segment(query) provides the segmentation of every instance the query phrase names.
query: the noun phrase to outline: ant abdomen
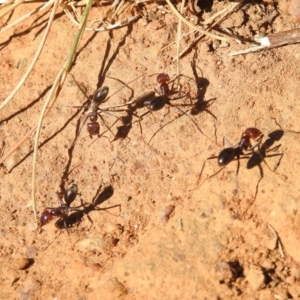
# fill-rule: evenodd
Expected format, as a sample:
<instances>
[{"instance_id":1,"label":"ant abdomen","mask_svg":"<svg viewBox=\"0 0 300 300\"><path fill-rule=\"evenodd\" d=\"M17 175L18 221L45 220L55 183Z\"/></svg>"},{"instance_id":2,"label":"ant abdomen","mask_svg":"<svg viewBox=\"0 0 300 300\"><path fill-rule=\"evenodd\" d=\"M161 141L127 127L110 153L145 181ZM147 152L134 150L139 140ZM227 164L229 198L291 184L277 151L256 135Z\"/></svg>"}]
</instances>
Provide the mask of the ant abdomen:
<instances>
[{"instance_id":1,"label":"ant abdomen","mask_svg":"<svg viewBox=\"0 0 300 300\"><path fill-rule=\"evenodd\" d=\"M93 96L93 100L97 103L97 105L101 104L105 99L107 96L109 92L109 88L107 86L103 86L96 90L96 91Z\"/></svg>"},{"instance_id":2,"label":"ant abdomen","mask_svg":"<svg viewBox=\"0 0 300 300\"><path fill-rule=\"evenodd\" d=\"M65 202L69 205L74 201L77 195L78 190L78 186L74 183L72 183L65 192L64 196Z\"/></svg>"},{"instance_id":3,"label":"ant abdomen","mask_svg":"<svg viewBox=\"0 0 300 300\"><path fill-rule=\"evenodd\" d=\"M157 111L162 109L166 103L166 101L164 97L162 96L157 96L159 97L155 97L153 100L149 101L145 101L145 105L152 111Z\"/></svg>"},{"instance_id":4,"label":"ant abdomen","mask_svg":"<svg viewBox=\"0 0 300 300\"><path fill-rule=\"evenodd\" d=\"M231 162L232 161L233 161L236 155L236 149L234 148L224 148L220 153L218 157L218 165L221 166L225 166Z\"/></svg>"}]
</instances>

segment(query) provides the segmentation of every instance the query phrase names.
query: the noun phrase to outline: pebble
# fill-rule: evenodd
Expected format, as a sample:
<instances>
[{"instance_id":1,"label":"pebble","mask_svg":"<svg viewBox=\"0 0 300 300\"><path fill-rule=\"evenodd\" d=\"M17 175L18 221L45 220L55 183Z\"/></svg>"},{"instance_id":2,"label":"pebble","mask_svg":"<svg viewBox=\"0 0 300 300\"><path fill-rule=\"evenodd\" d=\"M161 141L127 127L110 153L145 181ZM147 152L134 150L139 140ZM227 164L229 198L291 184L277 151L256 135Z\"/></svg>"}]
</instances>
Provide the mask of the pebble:
<instances>
[{"instance_id":1,"label":"pebble","mask_svg":"<svg viewBox=\"0 0 300 300\"><path fill-rule=\"evenodd\" d=\"M167 223L169 219L175 208L175 206L174 205L170 205L165 207L160 211L160 221L163 223Z\"/></svg>"},{"instance_id":2,"label":"pebble","mask_svg":"<svg viewBox=\"0 0 300 300\"><path fill-rule=\"evenodd\" d=\"M261 268L257 266L252 265L246 273L246 279L253 290L257 291L265 287L265 276Z\"/></svg>"},{"instance_id":3,"label":"pebble","mask_svg":"<svg viewBox=\"0 0 300 300\"><path fill-rule=\"evenodd\" d=\"M288 287L288 291L292 297L292 299L299 299L300 295L300 285L298 284L294 284Z\"/></svg>"},{"instance_id":4,"label":"pebble","mask_svg":"<svg viewBox=\"0 0 300 300\"><path fill-rule=\"evenodd\" d=\"M12 263L13 268L17 270L23 270L29 267L30 263L30 259L25 257L21 257L14 259Z\"/></svg>"},{"instance_id":5,"label":"pebble","mask_svg":"<svg viewBox=\"0 0 300 300\"><path fill-rule=\"evenodd\" d=\"M104 284L104 288L110 296L113 296L115 300L127 292L127 290L125 286L116 279L118 278L113 277L111 278L109 278Z\"/></svg>"},{"instance_id":6,"label":"pebble","mask_svg":"<svg viewBox=\"0 0 300 300\"><path fill-rule=\"evenodd\" d=\"M218 281L223 283L227 283L231 282L235 280L237 276L237 274L236 270L232 267L231 267L229 263L225 262L219 262L215 267L214 277L216 277Z\"/></svg>"},{"instance_id":7,"label":"pebble","mask_svg":"<svg viewBox=\"0 0 300 300\"><path fill-rule=\"evenodd\" d=\"M97 251L101 249L104 244L104 242L103 238L86 238L77 242L75 247L77 248L75 249L82 251L82 252L93 251Z\"/></svg>"},{"instance_id":8,"label":"pebble","mask_svg":"<svg viewBox=\"0 0 300 300\"><path fill-rule=\"evenodd\" d=\"M266 245L269 250L275 250L277 246L277 244L278 238L274 236L275 237L273 237L269 239L268 240L267 245Z\"/></svg>"},{"instance_id":9,"label":"pebble","mask_svg":"<svg viewBox=\"0 0 300 300\"><path fill-rule=\"evenodd\" d=\"M114 224L108 223L106 224L104 229L106 233L113 235L114 234L118 235L118 236L122 234L124 229L122 228L124 227L119 224Z\"/></svg>"},{"instance_id":10,"label":"pebble","mask_svg":"<svg viewBox=\"0 0 300 300\"><path fill-rule=\"evenodd\" d=\"M291 0L289 4L288 11L288 12L292 17L293 15L294 20L296 23L300 22L300 4L299 0Z\"/></svg>"}]
</instances>

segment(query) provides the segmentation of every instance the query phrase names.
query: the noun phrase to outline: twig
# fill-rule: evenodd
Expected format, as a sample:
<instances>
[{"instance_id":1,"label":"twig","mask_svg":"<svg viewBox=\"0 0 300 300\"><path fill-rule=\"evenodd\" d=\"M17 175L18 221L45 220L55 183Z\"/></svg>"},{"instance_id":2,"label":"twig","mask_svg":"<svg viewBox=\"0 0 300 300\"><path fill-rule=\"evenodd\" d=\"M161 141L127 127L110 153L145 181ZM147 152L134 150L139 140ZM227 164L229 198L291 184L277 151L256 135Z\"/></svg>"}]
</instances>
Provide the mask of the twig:
<instances>
[{"instance_id":1,"label":"twig","mask_svg":"<svg viewBox=\"0 0 300 300\"><path fill-rule=\"evenodd\" d=\"M8 97L2 102L0 106L0 110L11 100L18 91L25 81L29 75L38 59L44 46L45 42L46 39L50 30L52 22L54 18L57 7L59 3L59 1L55 1L57 2L54 2L54 7L51 15L49 19L47 27L38 49L29 67L23 77Z\"/></svg>"},{"instance_id":2,"label":"twig","mask_svg":"<svg viewBox=\"0 0 300 300\"><path fill-rule=\"evenodd\" d=\"M224 37L217 35L211 33L207 31L202 29L201 27L197 26L196 26L185 19L177 10L171 2L170 0L166 0L166 1L168 4L173 13L186 24L190 27L197 31L198 31L203 34L219 40L227 41L228 39Z\"/></svg>"},{"instance_id":3,"label":"twig","mask_svg":"<svg viewBox=\"0 0 300 300\"><path fill-rule=\"evenodd\" d=\"M278 236L278 235L274 228L269 224L268 223L269 228L272 232L273 234L277 239L278 246L281 257L283 257L284 259L285 255L284 254L282 245L279 237Z\"/></svg>"},{"instance_id":4,"label":"twig","mask_svg":"<svg viewBox=\"0 0 300 300\"><path fill-rule=\"evenodd\" d=\"M89 0L86 7L83 15L82 22L71 49L71 51L63 69L60 70L54 82L51 90L46 100L42 110L39 118L35 140L34 146L33 161L32 186L32 205L35 217L37 222L36 201L36 173L37 159L39 138L43 120L46 110L55 91L54 98L50 106L50 109L54 104L62 87L68 72L70 71L75 54L80 40L83 34L84 30L90 10L94 0ZM54 3L58 6L59 0ZM56 9L54 7L53 11Z\"/></svg>"},{"instance_id":5,"label":"twig","mask_svg":"<svg viewBox=\"0 0 300 300\"><path fill-rule=\"evenodd\" d=\"M229 53L230 56L233 56L241 54L246 54L268 49L290 44L299 43L300 41L300 29L298 29L300 28L294 29L269 35L270 36L255 38L255 41L259 42L261 46L258 46L242 50L236 51Z\"/></svg>"},{"instance_id":6,"label":"twig","mask_svg":"<svg viewBox=\"0 0 300 300\"><path fill-rule=\"evenodd\" d=\"M53 5L54 0L47 2L44 5L40 6L39 7L24 15L16 20L5 27L3 27L0 31L0 33L3 32L8 29L15 26L16 25L32 15L39 12L44 10L45 9L49 7L50 10L50 8L49 6Z\"/></svg>"}]
</instances>

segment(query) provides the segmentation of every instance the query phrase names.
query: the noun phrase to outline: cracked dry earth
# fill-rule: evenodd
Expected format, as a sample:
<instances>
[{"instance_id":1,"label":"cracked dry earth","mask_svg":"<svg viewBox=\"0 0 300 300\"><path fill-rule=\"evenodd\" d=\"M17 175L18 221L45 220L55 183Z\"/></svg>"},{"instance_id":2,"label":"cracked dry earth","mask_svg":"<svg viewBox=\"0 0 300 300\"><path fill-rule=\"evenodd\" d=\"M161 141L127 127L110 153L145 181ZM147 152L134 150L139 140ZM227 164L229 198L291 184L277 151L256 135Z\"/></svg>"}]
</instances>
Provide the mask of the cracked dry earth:
<instances>
[{"instance_id":1,"label":"cracked dry earth","mask_svg":"<svg viewBox=\"0 0 300 300\"><path fill-rule=\"evenodd\" d=\"M254 299L300 299L299 193L300 137L296 132L300 130L299 82L300 45L296 44L246 55L231 57L228 53L248 45L239 45L233 40L220 48L213 39L204 38L180 61L182 93L190 95L171 103L187 104L198 95L210 101L209 111L187 117L173 106L145 115L140 122L135 116L127 138L109 142L115 137L108 131L103 138L90 140L85 126L77 132L83 111L71 106L81 106L87 99L79 87L84 87L91 96L98 86L108 86L110 97L105 105L116 105L158 88L156 73L166 72L174 79L176 50L173 44L161 51L164 45L175 41L177 20L172 13L161 14L157 11L158 19L148 23L142 18L133 24L113 31L97 33L85 32L73 67L55 106L45 119L42 128L37 170L37 208L39 216L46 207L57 207L61 181L67 186L74 181L78 186L78 194L71 206L94 204L93 209L86 209L68 230L55 228L54 221L37 231L31 204L32 137L1 165L0 202L0 299ZM45 96L67 55L77 29L62 12L57 15L39 61L18 93L0 113L0 130L2 153L6 153L36 124ZM36 50L47 15L40 15L39 20L28 19L15 28L1 35L1 99L6 97L22 77ZM261 166L265 177L261 178L259 166L247 170L247 159L241 159L239 172L236 176L237 161L232 162L210 179L219 169L216 159L205 160L223 150L223 136L235 145L246 128L256 126L266 135L280 128L285 132L273 146L281 145L277 151L270 151ZM234 13L221 24L244 36L251 37L259 31L267 33L284 31L295 27L292 17L287 15L287 1L280 1L277 7L266 7L266 12L259 10L259 6L250 4ZM125 114L121 111L102 115L108 125ZM182 50L191 43L195 36L186 36L182 41ZM29 7L19 6L12 19L23 14ZM226 3L216 2L212 8L219 11ZM277 172L272 172L281 157L270 155L283 153ZM276 15L269 24L266 15ZM115 135L120 120L111 129ZM101 13L101 9L95 8L91 14ZM139 116L148 110L144 108L138 111ZM157 132L166 122L172 122ZM184 32L190 31L183 25Z\"/></svg>"}]
</instances>

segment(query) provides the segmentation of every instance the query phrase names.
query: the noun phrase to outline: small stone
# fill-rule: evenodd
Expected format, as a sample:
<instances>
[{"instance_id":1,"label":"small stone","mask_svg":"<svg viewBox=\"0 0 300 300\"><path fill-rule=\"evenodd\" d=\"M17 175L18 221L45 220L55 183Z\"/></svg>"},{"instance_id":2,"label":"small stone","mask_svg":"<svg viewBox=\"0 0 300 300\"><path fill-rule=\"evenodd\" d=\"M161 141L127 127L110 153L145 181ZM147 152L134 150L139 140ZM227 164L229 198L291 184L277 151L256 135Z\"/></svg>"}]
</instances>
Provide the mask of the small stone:
<instances>
[{"instance_id":1,"label":"small stone","mask_svg":"<svg viewBox=\"0 0 300 300\"><path fill-rule=\"evenodd\" d=\"M237 272L229 263L225 262L221 262L215 266L214 278L215 276L219 282L224 283L228 283L235 280L237 276Z\"/></svg>"},{"instance_id":2,"label":"small stone","mask_svg":"<svg viewBox=\"0 0 300 300\"><path fill-rule=\"evenodd\" d=\"M160 221L163 223L167 223L169 219L175 208L175 206L174 205L170 205L165 207L160 211Z\"/></svg>"},{"instance_id":3,"label":"small stone","mask_svg":"<svg viewBox=\"0 0 300 300\"><path fill-rule=\"evenodd\" d=\"M278 238L274 236L275 237L270 238L267 243L267 245L266 245L269 250L275 250L277 246Z\"/></svg>"},{"instance_id":4,"label":"small stone","mask_svg":"<svg viewBox=\"0 0 300 300\"><path fill-rule=\"evenodd\" d=\"M263 261L261 265L261 266L267 270L272 270L276 267L275 266L274 264L271 260L267 259Z\"/></svg>"},{"instance_id":5,"label":"small stone","mask_svg":"<svg viewBox=\"0 0 300 300\"><path fill-rule=\"evenodd\" d=\"M12 263L13 268L17 270L23 270L29 267L30 263L30 259L29 259L25 257L21 257L14 259L14 261Z\"/></svg>"},{"instance_id":6,"label":"small stone","mask_svg":"<svg viewBox=\"0 0 300 300\"><path fill-rule=\"evenodd\" d=\"M97 251L101 249L104 244L104 242L103 238L87 238L77 242L75 247L79 250L83 252L93 251Z\"/></svg>"},{"instance_id":7,"label":"small stone","mask_svg":"<svg viewBox=\"0 0 300 300\"><path fill-rule=\"evenodd\" d=\"M253 265L253 266L249 267L251 268L247 271L246 275L246 279L253 290L257 291L265 287L265 276L261 268Z\"/></svg>"},{"instance_id":8,"label":"small stone","mask_svg":"<svg viewBox=\"0 0 300 300\"><path fill-rule=\"evenodd\" d=\"M104 229L106 233L113 235L113 234L120 235L123 233L123 226L122 226L119 224L114 224L108 223L106 224Z\"/></svg>"},{"instance_id":9,"label":"small stone","mask_svg":"<svg viewBox=\"0 0 300 300\"><path fill-rule=\"evenodd\" d=\"M292 297L292 299L299 299L300 295L300 286L299 284L295 285L297 284L294 284L290 286L289 285L288 290L289 293Z\"/></svg>"},{"instance_id":10,"label":"small stone","mask_svg":"<svg viewBox=\"0 0 300 300\"><path fill-rule=\"evenodd\" d=\"M299 279L300 277L300 269L298 268L291 268L290 270L290 274L297 279Z\"/></svg>"},{"instance_id":11,"label":"small stone","mask_svg":"<svg viewBox=\"0 0 300 300\"><path fill-rule=\"evenodd\" d=\"M104 288L110 296L113 296L115 300L116 299L126 293L127 291L126 287L121 283L114 277L113 277L109 279L104 283Z\"/></svg>"}]
</instances>

